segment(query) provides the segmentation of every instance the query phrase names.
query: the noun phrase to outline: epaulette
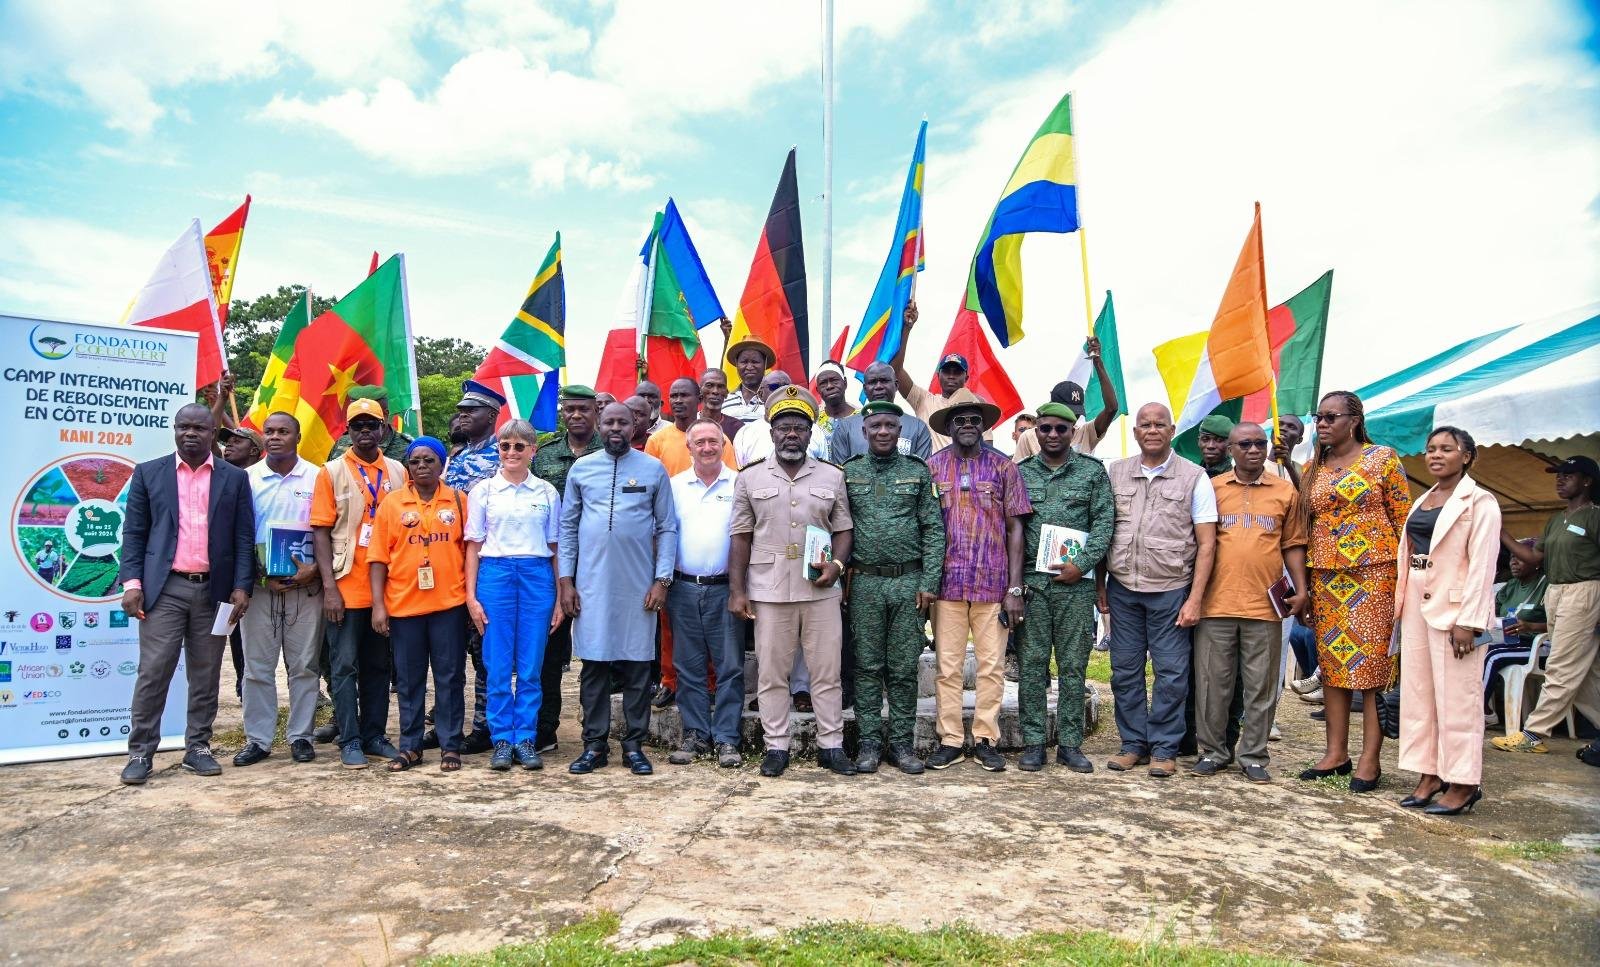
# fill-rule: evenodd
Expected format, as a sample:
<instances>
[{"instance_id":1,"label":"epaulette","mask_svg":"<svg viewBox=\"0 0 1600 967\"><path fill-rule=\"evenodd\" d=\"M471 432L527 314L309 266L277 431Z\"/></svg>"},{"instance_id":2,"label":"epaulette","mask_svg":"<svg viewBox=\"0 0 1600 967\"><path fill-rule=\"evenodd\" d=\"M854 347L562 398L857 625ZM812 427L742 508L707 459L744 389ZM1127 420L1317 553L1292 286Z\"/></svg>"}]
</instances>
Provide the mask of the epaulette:
<instances>
[{"instance_id":1,"label":"epaulette","mask_svg":"<svg viewBox=\"0 0 1600 967\"><path fill-rule=\"evenodd\" d=\"M742 473L746 470L759 465L765 462L767 458L765 457L760 457L741 467L738 472Z\"/></svg>"}]
</instances>

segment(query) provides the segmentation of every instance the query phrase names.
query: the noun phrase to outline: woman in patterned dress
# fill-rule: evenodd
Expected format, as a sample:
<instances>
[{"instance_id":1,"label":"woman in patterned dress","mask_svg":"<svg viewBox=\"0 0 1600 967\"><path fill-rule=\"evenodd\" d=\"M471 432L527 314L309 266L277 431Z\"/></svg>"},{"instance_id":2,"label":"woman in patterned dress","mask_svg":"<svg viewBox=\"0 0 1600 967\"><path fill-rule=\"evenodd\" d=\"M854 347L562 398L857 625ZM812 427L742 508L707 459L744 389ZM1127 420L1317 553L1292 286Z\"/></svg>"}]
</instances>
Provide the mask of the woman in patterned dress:
<instances>
[{"instance_id":1,"label":"woman in patterned dress","mask_svg":"<svg viewBox=\"0 0 1600 967\"><path fill-rule=\"evenodd\" d=\"M1315 415L1317 447L1300 485L1310 517L1309 567L1312 596L1312 619L1325 698L1326 751L1322 759L1299 775L1302 780L1352 773L1349 751L1349 718L1354 690L1364 694L1363 739L1360 761L1353 766L1351 791L1368 792L1378 785L1383 734L1379 710L1380 692L1391 684L1395 662L1390 653L1394 617L1399 537L1412 504L1406 475L1395 451L1372 443L1366 432L1362 402L1353 392L1333 391L1324 396Z\"/></svg>"}]
</instances>

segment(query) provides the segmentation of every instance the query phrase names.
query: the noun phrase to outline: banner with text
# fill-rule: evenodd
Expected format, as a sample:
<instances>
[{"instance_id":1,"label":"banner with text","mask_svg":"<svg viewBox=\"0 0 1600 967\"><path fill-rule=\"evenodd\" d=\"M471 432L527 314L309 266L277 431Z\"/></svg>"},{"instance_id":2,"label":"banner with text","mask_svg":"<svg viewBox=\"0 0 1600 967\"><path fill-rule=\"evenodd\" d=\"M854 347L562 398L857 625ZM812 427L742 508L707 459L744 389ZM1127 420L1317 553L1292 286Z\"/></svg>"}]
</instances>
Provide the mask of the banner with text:
<instances>
[{"instance_id":1,"label":"banner with text","mask_svg":"<svg viewBox=\"0 0 1600 967\"><path fill-rule=\"evenodd\" d=\"M12 455L0 463L0 505L7 513L4 548L0 548L0 764L126 752L131 697L139 660L137 621L121 610L118 576L128 486L136 463L174 451L172 416L180 406L193 401L197 343L194 334L0 316L0 425L7 426ZM162 748L181 747L185 723L185 671L180 659L163 717Z\"/></svg>"}]
</instances>

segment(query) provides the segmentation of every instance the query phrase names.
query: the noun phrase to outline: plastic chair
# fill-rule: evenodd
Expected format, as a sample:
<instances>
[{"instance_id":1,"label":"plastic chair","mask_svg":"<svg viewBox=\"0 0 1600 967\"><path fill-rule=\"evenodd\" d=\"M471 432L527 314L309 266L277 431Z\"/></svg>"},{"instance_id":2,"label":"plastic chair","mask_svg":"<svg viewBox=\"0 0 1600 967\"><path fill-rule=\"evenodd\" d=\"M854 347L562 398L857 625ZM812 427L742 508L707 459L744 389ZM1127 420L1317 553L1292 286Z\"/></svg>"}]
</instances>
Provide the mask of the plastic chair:
<instances>
[{"instance_id":1,"label":"plastic chair","mask_svg":"<svg viewBox=\"0 0 1600 967\"><path fill-rule=\"evenodd\" d=\"M1502 671L1505 734L1509 735L1522 729L1524 718L1524 699L1529 681L1536 679L1543 679L1545 675L1541 652L1547 641L1548 633L1535 635L1528 658L1524 663L1508 667ZM1569 737L1576 737L1575 709L1570 708L1564 720Z\"/></svg>"}]
</instances>

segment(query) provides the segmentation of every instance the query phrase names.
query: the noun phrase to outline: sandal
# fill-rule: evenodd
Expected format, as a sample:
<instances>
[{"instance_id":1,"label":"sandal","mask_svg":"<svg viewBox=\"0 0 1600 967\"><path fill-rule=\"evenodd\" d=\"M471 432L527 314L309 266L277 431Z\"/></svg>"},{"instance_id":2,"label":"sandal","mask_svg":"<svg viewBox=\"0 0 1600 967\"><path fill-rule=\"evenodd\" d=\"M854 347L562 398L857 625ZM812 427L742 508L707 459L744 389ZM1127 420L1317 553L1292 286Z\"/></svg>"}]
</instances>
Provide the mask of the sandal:
<instances>
[{"instance_id":1,"label":"sandal","mask_svg":"<svg viewBox=\"0 0 1600 967\"><path fill-rule=\"evenodd\" d=\"M423 757L420 751L400 752L400 755L390 760L386 769L390 772L401 772L406 771L421 762Z\"/></svg>"},{"instance_id":2,"label":"sandal","mask_svg":"<svg viewBox=\"0 0 1600 967\"><path fill-rule=\"evenodd\" d=\"M462 762L460 753L455 751L448 751L441 754L440 768L441 772L452 772L460 770L462 766Z\"/></svg>"}]
</instances>

